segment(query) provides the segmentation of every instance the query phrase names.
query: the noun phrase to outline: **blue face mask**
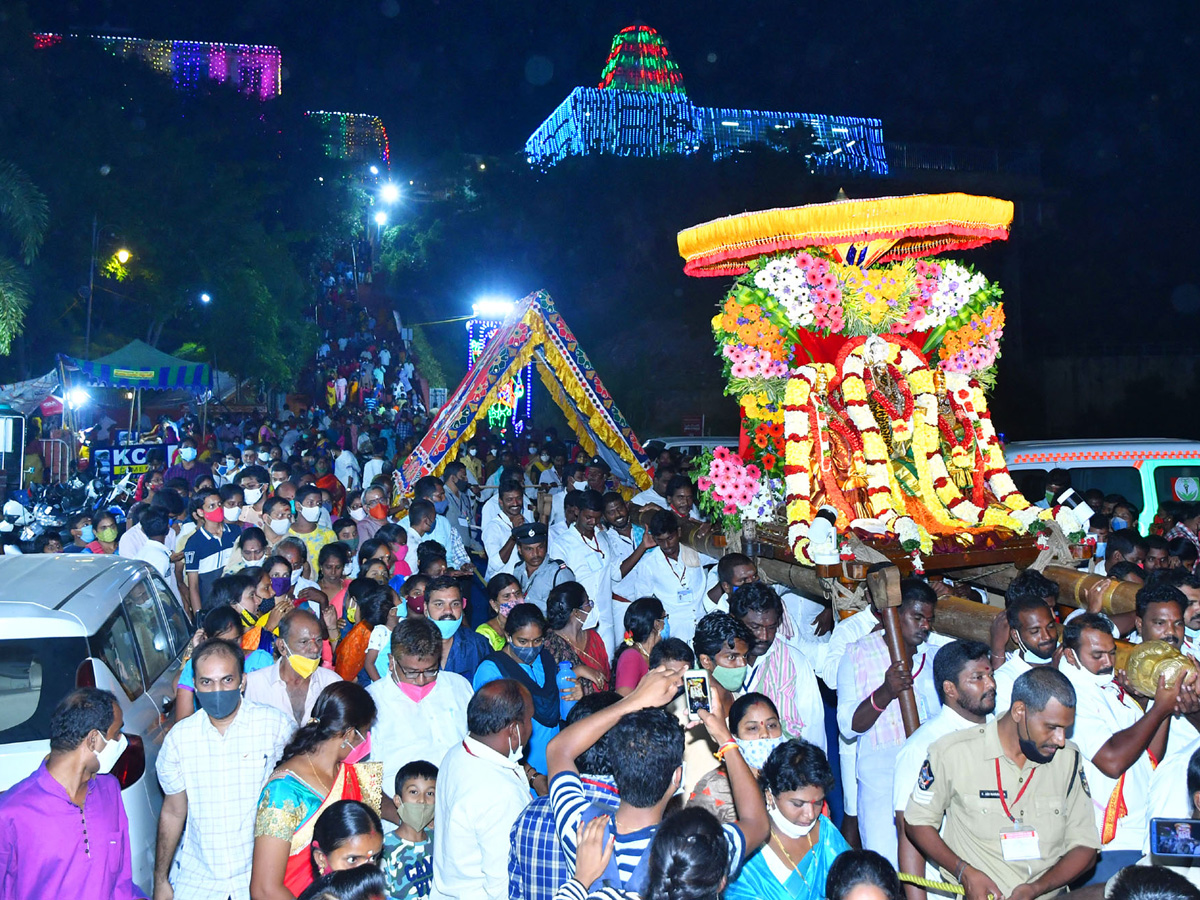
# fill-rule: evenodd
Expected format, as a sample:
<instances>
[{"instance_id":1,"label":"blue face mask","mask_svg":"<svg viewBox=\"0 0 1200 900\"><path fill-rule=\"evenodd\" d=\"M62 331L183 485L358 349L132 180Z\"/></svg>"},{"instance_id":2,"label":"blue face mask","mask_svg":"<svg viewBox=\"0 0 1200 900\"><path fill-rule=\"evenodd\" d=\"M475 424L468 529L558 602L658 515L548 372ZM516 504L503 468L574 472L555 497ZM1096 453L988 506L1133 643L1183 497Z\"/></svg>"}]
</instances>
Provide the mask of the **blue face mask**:
<instances>
[{"instance_id":1,"label":"blue face mask","mask_svg":"<svg viewBox=\"0 0 1200 900\"><path fill-rule=\"evenodd\" d=\"M1122 530L1128 527L1129 523L1121 517L1114 517L1110 519L1110 531L1117 531Z\"/></svg>"},{"instance_id":2,"label":"blue face mask","mask_svg":"<svg viewBox=\"0 0 1200 900\"><path fill-rule=\"evenodd\" d=\"M436 513L440 515L445 515L449 506L449 500L443 500L441 501L435 501L433 505L434 505Z\"/></svg>"},{"instance_id":3,"label":"blue face mask","mask_svg":"<svg viewBox=\"0 0 1200 900\"><path fill-rule=\"evenodd\" d=\"M90 543L95 540L95 536L93 526L89 524L81 528L81 532L80 539L85 543Z\"/></svg>"},{"instance_id":4,"label":"blue face mask","mask_svg":"<svg viewBox=\"0 0 1200 900\"><path fill-rule=\"evenodd\" d=\"M1097 542L1095 552L1095 557L1099 559L1103 559L1105 555L1107 542Z\"/></svg>"},{"instance_id":5,"label":"blue face mask","mask_svg":"<svg viewBox=\"0 0 1200 900\"><path fill-rule=\"evenodd\" d=\"M535 660L540 656L542 647L528 647L518 646L510 642L510 646L514 655L524 664L532 666Z\"/></svg>"},{"instance_id":6,"label":"blue face mask","mask_svg":"<svg viewBox=\"0 0 1200 900\"><path fill-rule=\"evenodd\" d=\"M434 620L434 624L438 629L443 640L452 638L460 628L462 623L462 618L456 619Z\"/></svg>"},{"instance_id":7,"label":"blue face mask","mask_svg":"<svg viewBox=\"0 0 1200 900\"><path fill-rule=\"evenodd\" d=\"M669 619L665 619L664 622L663 627L660 633L660 640L666 640L670 638L670 624Z\"/></svg>"}]
</instances>

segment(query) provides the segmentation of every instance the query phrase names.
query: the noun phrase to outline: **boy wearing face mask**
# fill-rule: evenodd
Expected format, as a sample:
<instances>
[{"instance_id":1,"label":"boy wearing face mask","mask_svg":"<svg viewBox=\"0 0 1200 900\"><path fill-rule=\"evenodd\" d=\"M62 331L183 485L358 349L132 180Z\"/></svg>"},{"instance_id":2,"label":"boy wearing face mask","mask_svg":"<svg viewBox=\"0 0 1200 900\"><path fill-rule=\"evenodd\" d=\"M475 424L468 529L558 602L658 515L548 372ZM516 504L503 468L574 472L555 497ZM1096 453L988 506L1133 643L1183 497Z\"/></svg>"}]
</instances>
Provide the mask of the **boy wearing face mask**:
<instances>
[{"instance_id":1,"label":"boy wearing face mask","mask_svg":"<svg viewBox=\"0 0 1200 900\"><path fill-rule=\"evenodd\" d=\"M129 826L117 779L108 775L129 744L122 732L123 714L113 694L93 688L80 688L66 695L50 718L50 754L35 772L0 795L0 861L4 862L5 896L17 900L34 900L45 897L102 897L117 900L134 900L143 896L132 880Z\"/></svg>"},{"instance_id":2,"label":"boy wearing face mask","mask_svg":"<svg viewBox=\"0 0 1200 900\"><path fill-rule=\"evenodd\" d=\"M199 503L199 512L202 517L202 526L189 536L184 547L184 568L188 589L188 603L193 616L207 609L213 582L221 576L232 555L240 529L226 522L221 496L217 491L209 489L198 492L192 503Z\"/></svg>"},{"instance_id":3,"label":"boy wearing face mask","mask_svg":"<svg viewBox=\"0 0 1200 900\"><path fill-rule=\"evenodd\" d=\"M387 878L389 897L395 900L412 900L428 896L432 883L433 861L433 821L436 793L437 766L424 760L419 760L407 764L398 771L395 780L395 792L394 802L400 818L400 827L384 837L384 857L379 865Z\"/></svg>"},{"instance_id":4,"label":"boy wearing face mask","mask_svg":"<svg viewBox=\"0 0 1200 900\"><path fill-rule=\"evenodd\" d=\"M178 453L177 462L166 470L164 474L164 481L168 482L175 478L183 478L187 482L189 489L194 488L197 480L203 475L212 475L211 467L206 463L199 460L197 446L195 439L189 436L182 439Z\"/></svg>"}]
</instances>

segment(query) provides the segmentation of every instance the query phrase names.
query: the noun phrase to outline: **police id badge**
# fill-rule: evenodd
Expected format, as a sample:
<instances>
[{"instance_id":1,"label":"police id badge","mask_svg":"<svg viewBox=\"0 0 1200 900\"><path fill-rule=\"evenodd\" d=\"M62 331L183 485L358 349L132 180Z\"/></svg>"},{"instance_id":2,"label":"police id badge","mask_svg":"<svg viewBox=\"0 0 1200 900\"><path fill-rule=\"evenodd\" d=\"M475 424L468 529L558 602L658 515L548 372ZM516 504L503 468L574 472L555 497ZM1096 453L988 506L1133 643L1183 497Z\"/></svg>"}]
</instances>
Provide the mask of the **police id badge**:
<instances>
[{"instance_id":1,"label":"police id badge","mask_svg":"<svg viewBox=\"0 0 1200 900\"><path fill-rule=\"evenodd\" d=\"M1000 833L1000 842L1003 859L1007 862L1012 862L1041 859L1038 837L1036 830L1031 826L1023 825L1019 820L1015 820L1010 828L1002 829Z\"/></svg>"}]
</instances>

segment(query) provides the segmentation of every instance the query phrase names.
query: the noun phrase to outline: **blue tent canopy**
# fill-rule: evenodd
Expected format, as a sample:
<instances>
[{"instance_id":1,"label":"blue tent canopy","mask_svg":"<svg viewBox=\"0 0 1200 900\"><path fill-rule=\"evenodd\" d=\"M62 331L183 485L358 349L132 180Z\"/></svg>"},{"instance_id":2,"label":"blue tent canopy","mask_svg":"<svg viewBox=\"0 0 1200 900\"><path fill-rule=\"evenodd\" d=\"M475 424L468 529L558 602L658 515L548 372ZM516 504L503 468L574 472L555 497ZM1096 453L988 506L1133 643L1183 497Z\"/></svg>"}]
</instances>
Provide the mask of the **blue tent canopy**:
<instances>
[{"instance_id":1,"label":"blue tent canopy","mask_svg":"<svg viewBox=\"0 0 1200 900\"><path fill-rule=\"evenodd\" d=\"M124 348L92 361L60 355L60 360L66 370L73 375L71 381L83 381L95 385L115 388L165 390L189 390L199 395L212 389L212 372L209 364L192 362L173 357L139 340L134 340Z\"/></svg>"}]
</instances>

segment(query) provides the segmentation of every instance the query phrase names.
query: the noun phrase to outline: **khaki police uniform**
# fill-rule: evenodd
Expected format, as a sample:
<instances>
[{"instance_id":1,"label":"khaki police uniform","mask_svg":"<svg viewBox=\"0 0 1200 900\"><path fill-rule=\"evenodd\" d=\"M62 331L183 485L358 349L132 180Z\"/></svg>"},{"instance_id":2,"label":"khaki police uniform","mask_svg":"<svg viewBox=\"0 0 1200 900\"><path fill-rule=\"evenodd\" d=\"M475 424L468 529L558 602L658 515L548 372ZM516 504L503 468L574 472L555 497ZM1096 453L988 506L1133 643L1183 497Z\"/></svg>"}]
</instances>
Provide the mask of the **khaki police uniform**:
<instances>
[{"instance_id":1,"label":"khaki police uniform","mask_svg":"<svg viewBox=\"0 0 1200 900\"><path fill-rule=\"evenodd\" d=\"M906 823L940 830L947 845L970 865L987 874L1006 896L1016 887L1040 877L1074 847L1100 848L1091 798L1079 749L1070 741L1045 765L1028 761L1020 770L1002 751L996 720L942 737L931 746L904 814ZM1028 837L1018 842L1001 836L1029 830L1036 831L1036 851L1031 852ZM942 870L945 880L953 882L953 873ZM1006 859L1002 843L1009 846L1010 859ZM1014 856L1033 857L1016 860Z\"/></svg>"},{"instance_id":2,"label":"khaki police uniform","mask_svg":"<svg viewBox=\"0 0 1200 900\"><path fill-rule=\"evenodd\" d=\"M577 580L573 572L562 560L545 558L540 566L529 576L526 565L519 561L515 570L515 575L525 595L525 602L533 603L545 614L547 606L548 594L557 585Z\"/></svg>"}]
</instances>

